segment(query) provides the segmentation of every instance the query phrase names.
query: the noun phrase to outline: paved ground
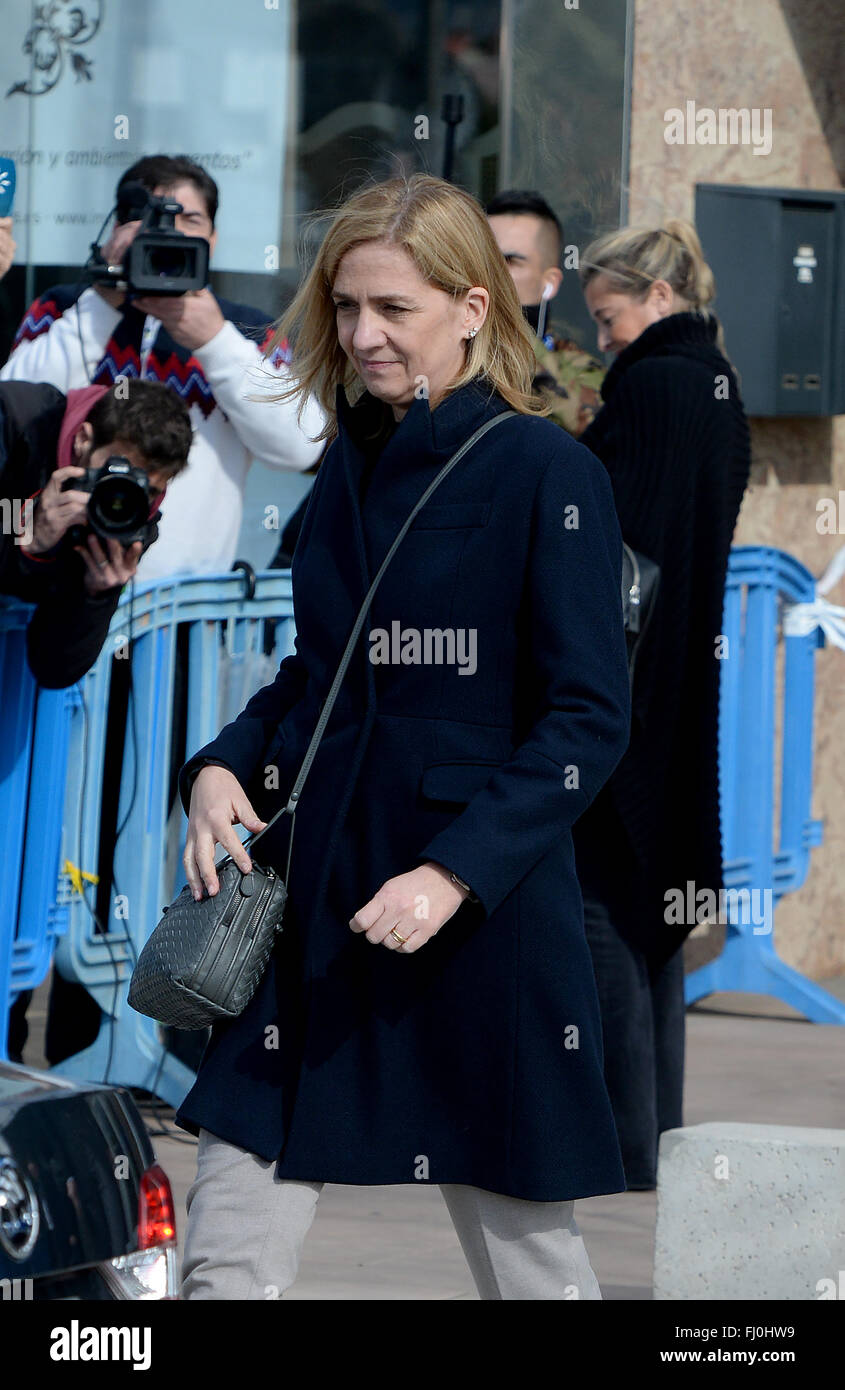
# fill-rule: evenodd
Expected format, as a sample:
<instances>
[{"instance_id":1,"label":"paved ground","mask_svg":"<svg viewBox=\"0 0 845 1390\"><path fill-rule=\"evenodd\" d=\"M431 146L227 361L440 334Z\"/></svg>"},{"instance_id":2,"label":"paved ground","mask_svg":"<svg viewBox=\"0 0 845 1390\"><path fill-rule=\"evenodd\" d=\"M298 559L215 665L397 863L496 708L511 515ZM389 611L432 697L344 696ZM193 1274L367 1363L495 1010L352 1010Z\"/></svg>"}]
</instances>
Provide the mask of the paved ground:
<instances>
[{"instance_id":1,"label":"paved ground","mask_svg":"<svg viewBox=\"0 0 845 1390\"><path fill-rule=\"evenodd\" d=\"M722 994L688 1010L685 1124L719 1120L845 1128L845 1028L809 1024L775 1001L755 996ZM439 1190L412 1186L367 1188L328 1185L322 1194L295 1287L284 1296L291 1300L475 1300L477 1296ZM575 1213L606 1300L650 1299L656 1194L632 1192L578 1202ZM172 1111L161 1109L171 1136L157 1134L158 1122L150 1115L149 1123L157 1156L171 1179L177 1206L177 1222L184 1226L184 1197L195 1173L195 1144L172 1124ZM38 1066L44 993L43 986L31 1006L32 1040L24 1059ZM823 982L830 991L845 999L845 979Z\"/></svg>"}]
</instances>

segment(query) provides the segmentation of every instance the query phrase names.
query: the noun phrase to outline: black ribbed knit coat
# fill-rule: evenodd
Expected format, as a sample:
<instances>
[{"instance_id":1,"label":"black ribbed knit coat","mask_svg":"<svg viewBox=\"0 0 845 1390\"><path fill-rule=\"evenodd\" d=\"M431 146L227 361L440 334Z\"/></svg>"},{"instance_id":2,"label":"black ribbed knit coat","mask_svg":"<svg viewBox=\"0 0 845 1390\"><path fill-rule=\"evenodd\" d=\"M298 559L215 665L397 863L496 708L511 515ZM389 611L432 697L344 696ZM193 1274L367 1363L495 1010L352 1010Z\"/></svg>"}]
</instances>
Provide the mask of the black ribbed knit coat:
<instances>
[{"instance_id":1,"label":"black ribbed knit coat","mask_svg":"<svg viewBox=\"0 0 845 1390\"><path fill-rule=\"evenodd\" d=\"M632 732L628 751L598 798L576 825L574 835L579 871L586 892L598 891L613 907L620 932L655 959L669 958L695 924L665 924L666 891L694 882L697 890L722 888L718 774L719 638L729 549L750 467L749 433L734 371L716 346L717 323L712 317L684 312L653 323L616 358L601 387L605 404L581 440L602 460L610 475L624 540L661 565L662 581L653 616L639 651L634 686Z\"/></svg>"}]
</instances>

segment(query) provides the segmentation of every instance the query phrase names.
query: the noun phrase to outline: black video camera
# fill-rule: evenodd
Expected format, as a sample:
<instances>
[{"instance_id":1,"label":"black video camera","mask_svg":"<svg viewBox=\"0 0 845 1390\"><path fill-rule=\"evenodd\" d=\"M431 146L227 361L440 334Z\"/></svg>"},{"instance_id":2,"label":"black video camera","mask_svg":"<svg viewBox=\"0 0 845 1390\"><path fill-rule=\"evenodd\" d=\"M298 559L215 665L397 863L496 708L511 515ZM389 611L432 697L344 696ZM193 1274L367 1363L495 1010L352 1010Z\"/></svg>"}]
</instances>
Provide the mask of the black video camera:
<instances>
[{"instance_id":1,"label":"black video camera","mask_svg":"<svg viewBox=\"0 0 845 1390\"><path fill-rule=\"evenodd\" d=\"M83 477L66 479L62 484L62 491L79 490L90 494L87 513L89 526L101 539L116 539L126 548L145 537L152 491L148 474L124 457L115 455L108 458L100 468L88 468ZM81 526L70 527L71 540L79 544L85 538L86 528Z\"/></svg>"},{"instance_id":2,"label":"black video camera","mask_svg":"<svg viewBox=\"0 0 845 1390\"><path fill-rule=\"evenodd\" d=\"M120 222L141 218L141 227L128 249L121 265L107 264L98 245L93 243L86 268L94 282L136 295L176 296L204 288L208 282L209 244L205 238L186 236L174 227L175 216L183 210L179 202L150 194L140 183L128 183L121 191L117 207Z\"/></svg>"}]
</instances>

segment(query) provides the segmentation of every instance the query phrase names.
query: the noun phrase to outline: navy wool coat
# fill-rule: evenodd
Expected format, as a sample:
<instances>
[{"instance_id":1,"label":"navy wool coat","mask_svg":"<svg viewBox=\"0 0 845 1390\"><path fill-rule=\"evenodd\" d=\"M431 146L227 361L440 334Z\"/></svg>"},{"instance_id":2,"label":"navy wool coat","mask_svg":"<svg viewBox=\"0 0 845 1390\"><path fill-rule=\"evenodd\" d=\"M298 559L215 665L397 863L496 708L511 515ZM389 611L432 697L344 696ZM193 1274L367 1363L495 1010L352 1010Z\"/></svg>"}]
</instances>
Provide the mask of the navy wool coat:
<instances>
[{"instance_id":1,"label":"navy wool coat","mask_svg":"<svg viewBox=\"0 0 845 1390\"><path fill-rule=\"evenodd\" d=\"M357 1184L458 1183L534 1201L561 1201L625 1189L624 1175L603 1070L599 1009L574 863L571 826L615 768L629 739L629 691L620 599L621 539L608 476L596 457L548 420L520 415L500 424L464 457L419 514L381 582L298 807L284 929L255 995L240 1018L214 1026L195 1082L176 1116L183 1129L210 1132L277 1164L279 1178ZM507 403L478 380L452 393L432 412L426 399L416 400L374 461L364 503L359 500L368 429L385 408L367 394L353 408L338 391L339 432L319 470L293 563L296 651L232 723L181 770L181 793L187 810L193 776L209 760L232 770L265 820L286 800L369 582L416 500L456 448ZM392 952L349 930L349 920L388 879L432 859L469 882L480 903L464 902L437 935L410 956ZM457 659L374 662L376 630L400 633L407 658L433 629L455 629ZM284 815L256 847L256 859L284 870L290 817Z\"/></svg>"}]
</instances>

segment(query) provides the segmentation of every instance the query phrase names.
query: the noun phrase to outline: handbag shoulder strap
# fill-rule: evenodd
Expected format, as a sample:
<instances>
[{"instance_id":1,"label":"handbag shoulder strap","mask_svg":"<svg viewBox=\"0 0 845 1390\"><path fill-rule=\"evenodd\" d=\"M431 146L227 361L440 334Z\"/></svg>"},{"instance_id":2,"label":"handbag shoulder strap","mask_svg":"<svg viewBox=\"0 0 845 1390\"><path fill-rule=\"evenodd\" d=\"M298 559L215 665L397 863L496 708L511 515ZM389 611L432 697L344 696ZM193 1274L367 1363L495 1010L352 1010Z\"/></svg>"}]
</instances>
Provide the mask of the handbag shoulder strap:
<instances>
[{"instance_id":1,"label":"handbag shoulder strap","mask_svg":"<svg viewBox=\"0 0 845 1390\"><path fill-rule=\"evenodd\" d=\"M347 642L315 730L305 754L288 801L273 817L264 828L243 842L248 848L265 834L282 814L295 812L306 780L317 752L358 639L368 614L373 597L389 564L417 515L439 485L471 448L491 429L519 412L506 410L487 421L474 432L449 459L418 500L392 543L365 596Z\"/></svg>"}]
</instances>

